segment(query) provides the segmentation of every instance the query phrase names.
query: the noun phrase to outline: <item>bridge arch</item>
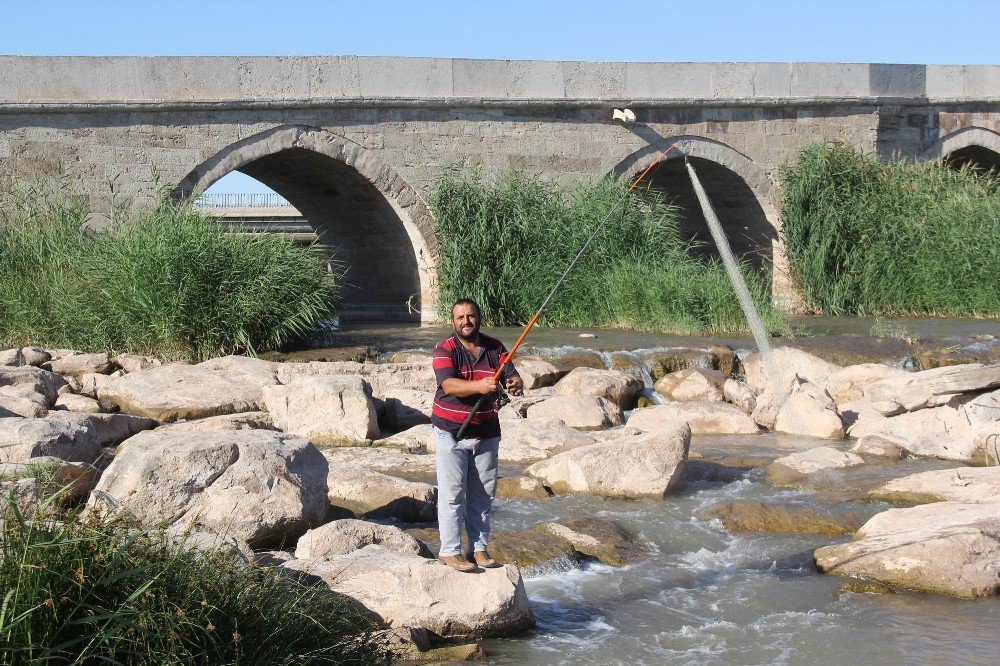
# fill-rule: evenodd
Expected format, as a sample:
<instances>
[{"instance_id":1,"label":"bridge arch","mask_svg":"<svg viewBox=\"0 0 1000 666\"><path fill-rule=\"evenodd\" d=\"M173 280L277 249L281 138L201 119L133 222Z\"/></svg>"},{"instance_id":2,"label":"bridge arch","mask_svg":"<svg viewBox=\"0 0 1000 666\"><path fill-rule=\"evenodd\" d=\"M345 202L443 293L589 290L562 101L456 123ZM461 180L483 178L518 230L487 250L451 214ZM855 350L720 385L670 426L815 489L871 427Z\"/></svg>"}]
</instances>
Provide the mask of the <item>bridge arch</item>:
<instances>
[{"instance_id":1,"label":"bridge arch","mask_svg":"<svg viewBox=\"0 0 1000 666\"><path fill-rule=\"evenodd\" d=\"M980 127L966 127L938 139L922 153L922 159L929 160L940 159L949 164L958 167L968 164L983 171L992 169L1000 174L1000 133Z\"/></svg>"},{"instance_id":2,"label":"bridge arch","mask_svg":"<svg viewBox=\"0 0 1000 666\"><path fill-rule=\"evenodd\" d=\"M333 257L345 266L343 318L359 320L430 321L435 317L435 289L436 243L432 212L416 191L391 167L381 162L378 154L324 129L294 124L266 130L229 145L193 169L170 194L177 199L192 199L229 172L242 171L282 195L306 217L323 243L330 247Z\"/></svg>"},{"instance_id":3,"label":"bridge arch","mask_svg":"<svg viewBox=\"0 0 1000 666\"><path fill-rule=\"evenodd\" d=\"M781 229L777 188L766 171L747 157L726 144L699 136L681 135L658 140L631 154L615 166L611 175L630 179L636 177L659 157L661 153L674 143L690 158L732 246L733 253L747 260L756 268L772 268L772 296L776 302L792 309L801 309L801 302L792 286L788 271L788 265L780 239ZM649 186L661 191L681 209L680 226L685 235L702 243L702 255L718 256L682 159L669 159L648 176Z\"/></svg>"}]
</instances>

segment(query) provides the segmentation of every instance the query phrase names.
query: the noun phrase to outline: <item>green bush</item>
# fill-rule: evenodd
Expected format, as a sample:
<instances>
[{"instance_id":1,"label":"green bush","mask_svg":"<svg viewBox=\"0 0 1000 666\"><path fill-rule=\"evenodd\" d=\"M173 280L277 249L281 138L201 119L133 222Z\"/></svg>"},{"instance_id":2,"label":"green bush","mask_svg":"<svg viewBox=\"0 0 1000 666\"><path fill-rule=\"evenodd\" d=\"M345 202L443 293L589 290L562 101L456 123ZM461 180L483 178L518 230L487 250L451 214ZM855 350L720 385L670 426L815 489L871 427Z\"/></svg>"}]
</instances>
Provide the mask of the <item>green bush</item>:
<instances>
[{"instance_id":1,"label":"green bush","mask_svg":"<svg viewBox=\"0 0 1000 666\"><path fill-rule=\"evenodd\" d=\"M514 325L526 323L600 221L625 193L628 185L606 180L580 183L567 192L537 178L513 170L490 184L478 169L463 172L451 168L439 179L432 201L436 219L440 262L438 267L442 315L447 317L449 304L464 296L479 301L485 318L493 325ZM744 332L749 329L724 270L718 262L705 263L691 255L691 243L679 235L675 208L665 203L661 194L636 189L609 221L549 305L540 322L549 326L591 326L695 334ZM774 330L782 325L781 316L770 307L768 278L745 267L744 273L766 322Z\"/></svg>"},{"instance_id":2,"label":"green bush","mask_svg":"<svg viewBox=\"0 0 1000 666\"><path fill-rule=\"evenodd\" d=\"M831 315L900 315L997 316L1000 310L1000 181L969 168L956 170L938 162L918 164L899 162L886 163L844 145L817 143L803 150L793 163L783 168L783 235L792 270L810 306Z\"/></svg>"},{"instance_id":3,"label":"green bush","mask_svg":"<svg viewBox=\"0 0 1000 666\"><path fill-rule=\"evenodd\" d=\"M26 515L9 500L0 511L0 664L53 663L166 664L281 664L384 663L388 660L379 633L347 600L323 587L308 587L273 568L245 566L223 551L200 552L169 540L162 533L142 531L121 521L102 522L70 515L53 520L50 499Z\"/></svg>"},{"instance_id":4,"label":"green bush","mask_svg":"<svg viewBox=\"0 0 1000 666\"><path fill-rule=\"evenodd\" d=\"M16 186L0 190L0 345L11 346L28 344L150 354L168 358L202 359L237 352L254 353L283 346L308 334L317 322L334 314L338 303L338 288L333 275L323 268L317 246L302 249L286 238L268 234L230 234L216 222L191 208L168 202L151 211L118 214L110 230L96 234L83 228L89 209L79 200L43 186Z\"/></svg>"}]
</instances>

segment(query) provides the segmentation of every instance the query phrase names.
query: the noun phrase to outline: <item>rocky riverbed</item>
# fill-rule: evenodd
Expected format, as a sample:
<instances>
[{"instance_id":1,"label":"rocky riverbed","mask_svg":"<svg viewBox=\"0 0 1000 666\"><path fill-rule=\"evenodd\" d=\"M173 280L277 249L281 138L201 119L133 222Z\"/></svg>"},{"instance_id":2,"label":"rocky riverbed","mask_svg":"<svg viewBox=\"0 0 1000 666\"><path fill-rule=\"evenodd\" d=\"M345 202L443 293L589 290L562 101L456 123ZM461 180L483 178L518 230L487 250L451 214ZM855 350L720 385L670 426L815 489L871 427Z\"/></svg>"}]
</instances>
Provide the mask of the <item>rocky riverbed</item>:
<instances>
[{"instance_id":1,"label":"rocky riverbed","mask_svg":"<svg viewBox=\"0 0 1000 666\"><path fill-rule=\"evenodd\" d=\"M428 427L433 378L426 352L416 351L381 362L323 361L283 362L237 357L165 365L152 358L27 348L0 352L0 486L25 504L65 483L88 514L125 513L267 566L275 566L352 597L400 637L414 658L443 645L473 655L478 640L498 662L685 663L719 660L757 662L812 660L983 658L996 648L990 625L1000 587L999 513L1000 365L961 364L914 372L875 362L841 367L797 348L778 349L778 386L774 386L760 357L722 346L696 353L656 350L617 353L540 349L518 361L528 391L503 409L502 475L495 524L494 555L507 566L470 576L456 573L434 560L433 444Z\"/></svg>"}]
</instances>

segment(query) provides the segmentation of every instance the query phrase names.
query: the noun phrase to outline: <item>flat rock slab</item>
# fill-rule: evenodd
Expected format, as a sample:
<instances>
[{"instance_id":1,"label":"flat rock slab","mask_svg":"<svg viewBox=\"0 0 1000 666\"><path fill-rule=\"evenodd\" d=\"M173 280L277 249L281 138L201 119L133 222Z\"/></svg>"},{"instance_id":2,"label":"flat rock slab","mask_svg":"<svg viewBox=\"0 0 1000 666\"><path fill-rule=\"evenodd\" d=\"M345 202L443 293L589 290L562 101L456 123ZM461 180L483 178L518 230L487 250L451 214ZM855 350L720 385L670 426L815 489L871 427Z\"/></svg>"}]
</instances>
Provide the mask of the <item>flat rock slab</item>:
<instances>
[{"instance_id":1,"label":"flat rock slab","mask_svg":"<svg viewBox=\"0 0 1000 666\"><path fill-rule=\"evenodd\" d=\"M420 424L386 438L374 441L372 446L379 447L389 447L412 453L423 453L433 449L433 426L429 424Z\"/></svg>"},{"instance_id":2,"label":"flat rock slab","mask_svg":"<svg viewBox=\"0 0 1000 666\"><path fill-rule=\"evenodd\" d=\"M559 419L550 417L540 417L527 419L505 419L501 421L502 436L499 452L499 461L510 463L529 463L544 459L554 454L593 444L596 440L589 434L568 426Z\"/></svg>"},{"instance_id":3,"label":"flat rock slab","mask_svg":"<svg viewBox=\"0 0 1000 666\"><path fill-rule=\"evenodd\" d=\"M528 390L551 386L555 384L565 373L552 364L540 358L528 356L517 356L515 366L522 379L524 389Z\"/></svg>"},{"instance_id":4,"label":"flat rock slab","mask_svg":"<svg viewBox=\"0 0 1000 666\"><path fill-rule=\"evenodd\" d=\"M954 501L968 503L984 503L1000 501L1000 467L962 467L958 468L924 472L894 479L870 492L872 498L891 502L909 504L920 504L944 501ZM1000 514L1000 505L996 506Z\"/></svg>"},{"instance_id":5,"label":"flat rock slab","mask_svg":"<svg viewBox=\"0 0 1000 666\"><path fill-rule=\"evenodd\" d=\"M285 562L282 566L320 578L334 591L354 599L380 621L392 627L417 627L442 637L498 637L515 635L534 627L534 621L520 573L514 565L484 570L476 574L461 573L435 560L393 552L377 545L370 545L350 554Z\"/></svg>"},{"instance_id":6,"label":"flat rock slab","mask_svg":"<svg viewBox=\"0 0 1000 666\"><path fill-rule=\"evenodd\" d=\"M916 456L931 457L962 462L986 463L986 452L976 438L976 432L960 409L949 405L937 407L922 409L887 418L875 418L858 422L851 430L851 435L862 441L870 437L876 437L883 441L896 444L905 451Z\"/></svg>"},{"instance_id":7,"label":"flat rock slab","mask_svg":"<svg viewBox=\"0 0 1000 666\"><path fill-rule=\"evenodd\" d=\"M645 432L656 430L664 424L683 420L689 424L692 434L758 434L760 429L750 416L731 404L723 402L686 402L663 405L656 405L633 411L626 424Z\"/></svg>"},{"instance_id":8,"label":"flat rock slab","mask_svg":"<svg viewBox=\"0 0 1000 666\"><path fill-rule=\"evenodd\" d=\"M794 453L777 459L766 468L766 479L768 483L778 486L831 485L836 483L836 470L864 464L864 460L856 454L839 450L832 447L817 447L806 451Z\"/></svg>"},{"instance_id":9,"label":"flat rock slab","mask_svg":"<svg viewBox=\"0 0 1000 666\"><path fill-rule=\"evenodd\" d=\"M682 489L684 484L684 468L690 442L690 429L685 422L679 421L672 425L651 433L632 436L620 442L600 443L557 454L549 459L536 463L525 470L525 474L540 479L556 493L589 493L607 497L630 498L661 498L671 492Z\"/></svg>"},{"instance_id":10,"label":"flat rock slab","mask_svg":"<svg viewBox=\"0 0 1000 666\"><path fill-rule=\"evenodd\" d=\"M304 439L272 431L251 430L245 431L187 432L142 432L124 443L104 473L88 504L91 510L128 512L142 524L196 526L252 544L278 543L288 538L295 538L323 520L327 512L327 462L317 449Z\"/></svg>"},{"instance_id":11,"label":"flat rock slab","mask_svg":"<svg viewBox=\"0 0 1000 666\"><path fill-rule=\"evenodd\" d=\"M69 462L94 462L101 454L102 450L99 435L87 415L55 419L41 418L0 418L0 462L26 462L30 459L45 456L50 456Z\"/></svg>"},{"instance_id":12,"label":"flat rock slab","mask_svg":"<svg viewBox=\"0 0 1000 666\"><path fill-rule=\"evenodd\" d=\"M77 376L89 373L105 374L111 371L113 367L107 353L95 353L91 354L73 354L48 362L49 368L52 372L65 376Z\"/></svg>"},{"instance_id":13,"label":"flat rock slab","mask_svg":"<svg viewBox=\"0 0 1000 666\"><path fill-rule=\"evenodd\" d=\"M761 502L736 502L715 507L705 515L705 520L719 520L727 530L734 532L769 532L815 534L830 536L838 536L853 533L865 523L875 511L814 505L798 502L765 503Z\"/></svg>"},{"instance_id":14,"label":"flat rock slab","mask_svg":"<svg viewBox=\"0 0 1000 666\"><path fill-rule=\"evenodd\" d=\"M219 415L260 410L262 402L262 386L275 384L273 363L240 357L226 357L197 365L189 365L178 363L127 374L104 384L97 390L100 401L121 411L165 422L196 419Z\"/></svg>"},{"instance_id":15,"label":"flat rock slab","mask_svg":"<svg viewBox=\"0 0 1000 666\"><path fill-rule=\"evenodd\" d=\"M794 347L776 347L772 351L780 381L784 382L787 375L794 373L800 377L818 386L824 386L829 378L839 372L842 368L819 357ZM747 385L758 394L764 392L769 386L771 381L761 353L755 353L748 356L744 361Z\"/></svg>"},{"instance_id":16,"label":"flat rock slab","mask_svg":"<svg viewBox=\"0 0 1000 666\"><path fill-rule=\"evenodd\" d=\"M46 420L77 422L85 421L92 426L98 443L102 447L120 443L140 432L155 428L159 424L151 419L127 414L113 413L88 413L58 410L48 412Z\"/></svg>"},{"instance_id":17,"label":"flat rock slab","mask_svg":"<svg viewBox=\"0 0 1000 666\"><path fill-rule=\"evenodd\" d=\"M897 378L910 374L903 370L878 363L865 363L846 367L836 371L830 375L824 387L830 394L838 406L867 396L869 387L874 383L892 378Z\"/></svg>"},{"instance_id":18,"label":"flat rock slab","mask_svg":"<svg viewBox=\"0 0 1000 666\"><path fill-rule=\"evenodd\" d=\"M423 424L430 424L432 416L434 392L392 387L385 390L379 399L382 405L379 410L379 422L391 431L404 430Z\"/></svg>"},{"instance_id":19,"label":"flat rock slab","mask_svg":"<svg viewBox=\"0 0 1000 666\"><path fill-rule=\"evenodd\" d=\"M15 367L0 366L0 388L14 387L27 391L40 394L44 397L46 405L50 406L54 404L60 388L66 386L66 382L61 376L43 369L31 366Z\"/></svg>"},{"instance_id":20,"label":"flat rock slab","mask_svg":"<svg viewBox=\"0 0 1000 666\"><path fill-rule=\"evenodd\" d=\"M873 400L884 401L894 401L909 411L937 406L945 403L955 394L978 391L1000 386L1000 365L985 366L978 364L961 365L941 367L888 378L870 385L867 393Z\"/></svg>"},{"instance_id":21,"label":"flat rock slab","mask_svg":"<svg viewBox=\"0 0 1000 666\"><path fill-rule=\"evenodd\" d=\"M975 504L956 502L938 502L910 508L888 510L873 517L856 533L853 542L820 548L814 554L817 567L821 572L870 579L889 586L966 598L994 596L1000 593L1000 514L995 503Z\"/></svg>"},{"instance_id":22,"label":"flat rock slab","mask_svg":"<svg viewBox=\"0 0 1000 666\"><path fill-rule=\"evenodd\" d=\"M355 463L331 463L327 477L328 497L333 506L346 509L358 516L369 518L394 518L404 522L422 522L434 520L436 515L436 487L430 484L407 480L374 471Z\"/></svg>"}]
</instances>

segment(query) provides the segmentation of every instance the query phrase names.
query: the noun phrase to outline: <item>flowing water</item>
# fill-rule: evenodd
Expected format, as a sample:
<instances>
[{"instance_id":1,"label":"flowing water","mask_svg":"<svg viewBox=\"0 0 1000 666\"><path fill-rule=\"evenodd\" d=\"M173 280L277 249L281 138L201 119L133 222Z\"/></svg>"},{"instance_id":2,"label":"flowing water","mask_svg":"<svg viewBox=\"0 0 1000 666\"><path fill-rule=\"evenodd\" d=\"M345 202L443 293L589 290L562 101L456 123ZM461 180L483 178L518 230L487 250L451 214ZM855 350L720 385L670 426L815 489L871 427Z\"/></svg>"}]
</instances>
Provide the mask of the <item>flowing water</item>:
<instances>
[{"instance_id":1,"label":"flowing water","mask_svg":"<svg viewBox=\"0 0 1000 666\"><path fill-rule=\"evenodd\" d=\"M962 601L924 594L867 594L839 591L845 580L816 573L811 556L815 548L848 539L801 535L729 533L719 522L702 520L710 508L727 502L798 499L808 501L817 495L811 490L780 490L761 482L759 470L746 472L728 483L700 480L697 465L692 465L687 490L661 501L611 501L583 495L559 497L544 501L497 500L495 529L522 529L544 521L573 516L593 516L615 520L648 543L649 558L620 569L596 563L577 568L557 566L551 571L527 576L525 582L538 625L535 630L518 638L489 641L485 647L493 664L665 664L946 663L995 663L1000 605L996 600ZM770 458L819 444L805 438L762 435L751 438L695 437L691 449L708 457L738 452ZM911 460L863 472L864 480L844 478L845 486L951 465L940 462ZM887 508L885 504L856 507L869 514Z\"/></svg>"},{"instance_id":2,"label":"flowing water","mask_svg":"<svg viewBox=\"0 0 1000 666\"><path fill-rule=\"evenodd\" d=\"M612 501L581 495L539 500L497 500L493 528L512 531L562 517L593 516L614 520L643 540L650 550L647 558L620 569L594 563L578 567L562 561L524 578L538 628L520 637L487 641L488 664L709 664L996 663L1000 600L964 601L924 593L866 594L841 590L844 579L817 573L812 562L814 549L850 538L760 533L730 533L720 523L702 519L711 508L728 502L789 500L832 503L843 500L810 490L782 490L763 483L761 467L778 456L830 442L765 434L739 437L694 437L689 465L687 490L660 501ZM944 348L947 353L982 361L1000 362L1000 322L983 320L909 319L883 320L805 317L792 319L796 335L773 344L798 346L842 364L875 361L910 367L921 348ZM634 332L535 328L528 343L551 358L581 348L610 352L629 349L643 363L655 349L707 350L718 344L730 345L741 357L756 349L752 338L694 338ZM333 331L327 344L341 349L352 346L376 348L383 359L398 350L428 350L451 331L445 327L356 325ZM891 464L867 465L833 480L839 491L862 491L890 477L956 465L939 461L907 460ZM518 329L491 329L487 332L509 343L517 337ZM870 516L888 505L853 505L854 509ZM303 351L304 357L323 358L339 349ZM757 466L745 472L725 465ZM504 467L504 474L518 474L520 469ZM610 367L611 353L603 353L604 363ZM648 385L650 366L642 367Z\"/></svg>"}]
</instances>

